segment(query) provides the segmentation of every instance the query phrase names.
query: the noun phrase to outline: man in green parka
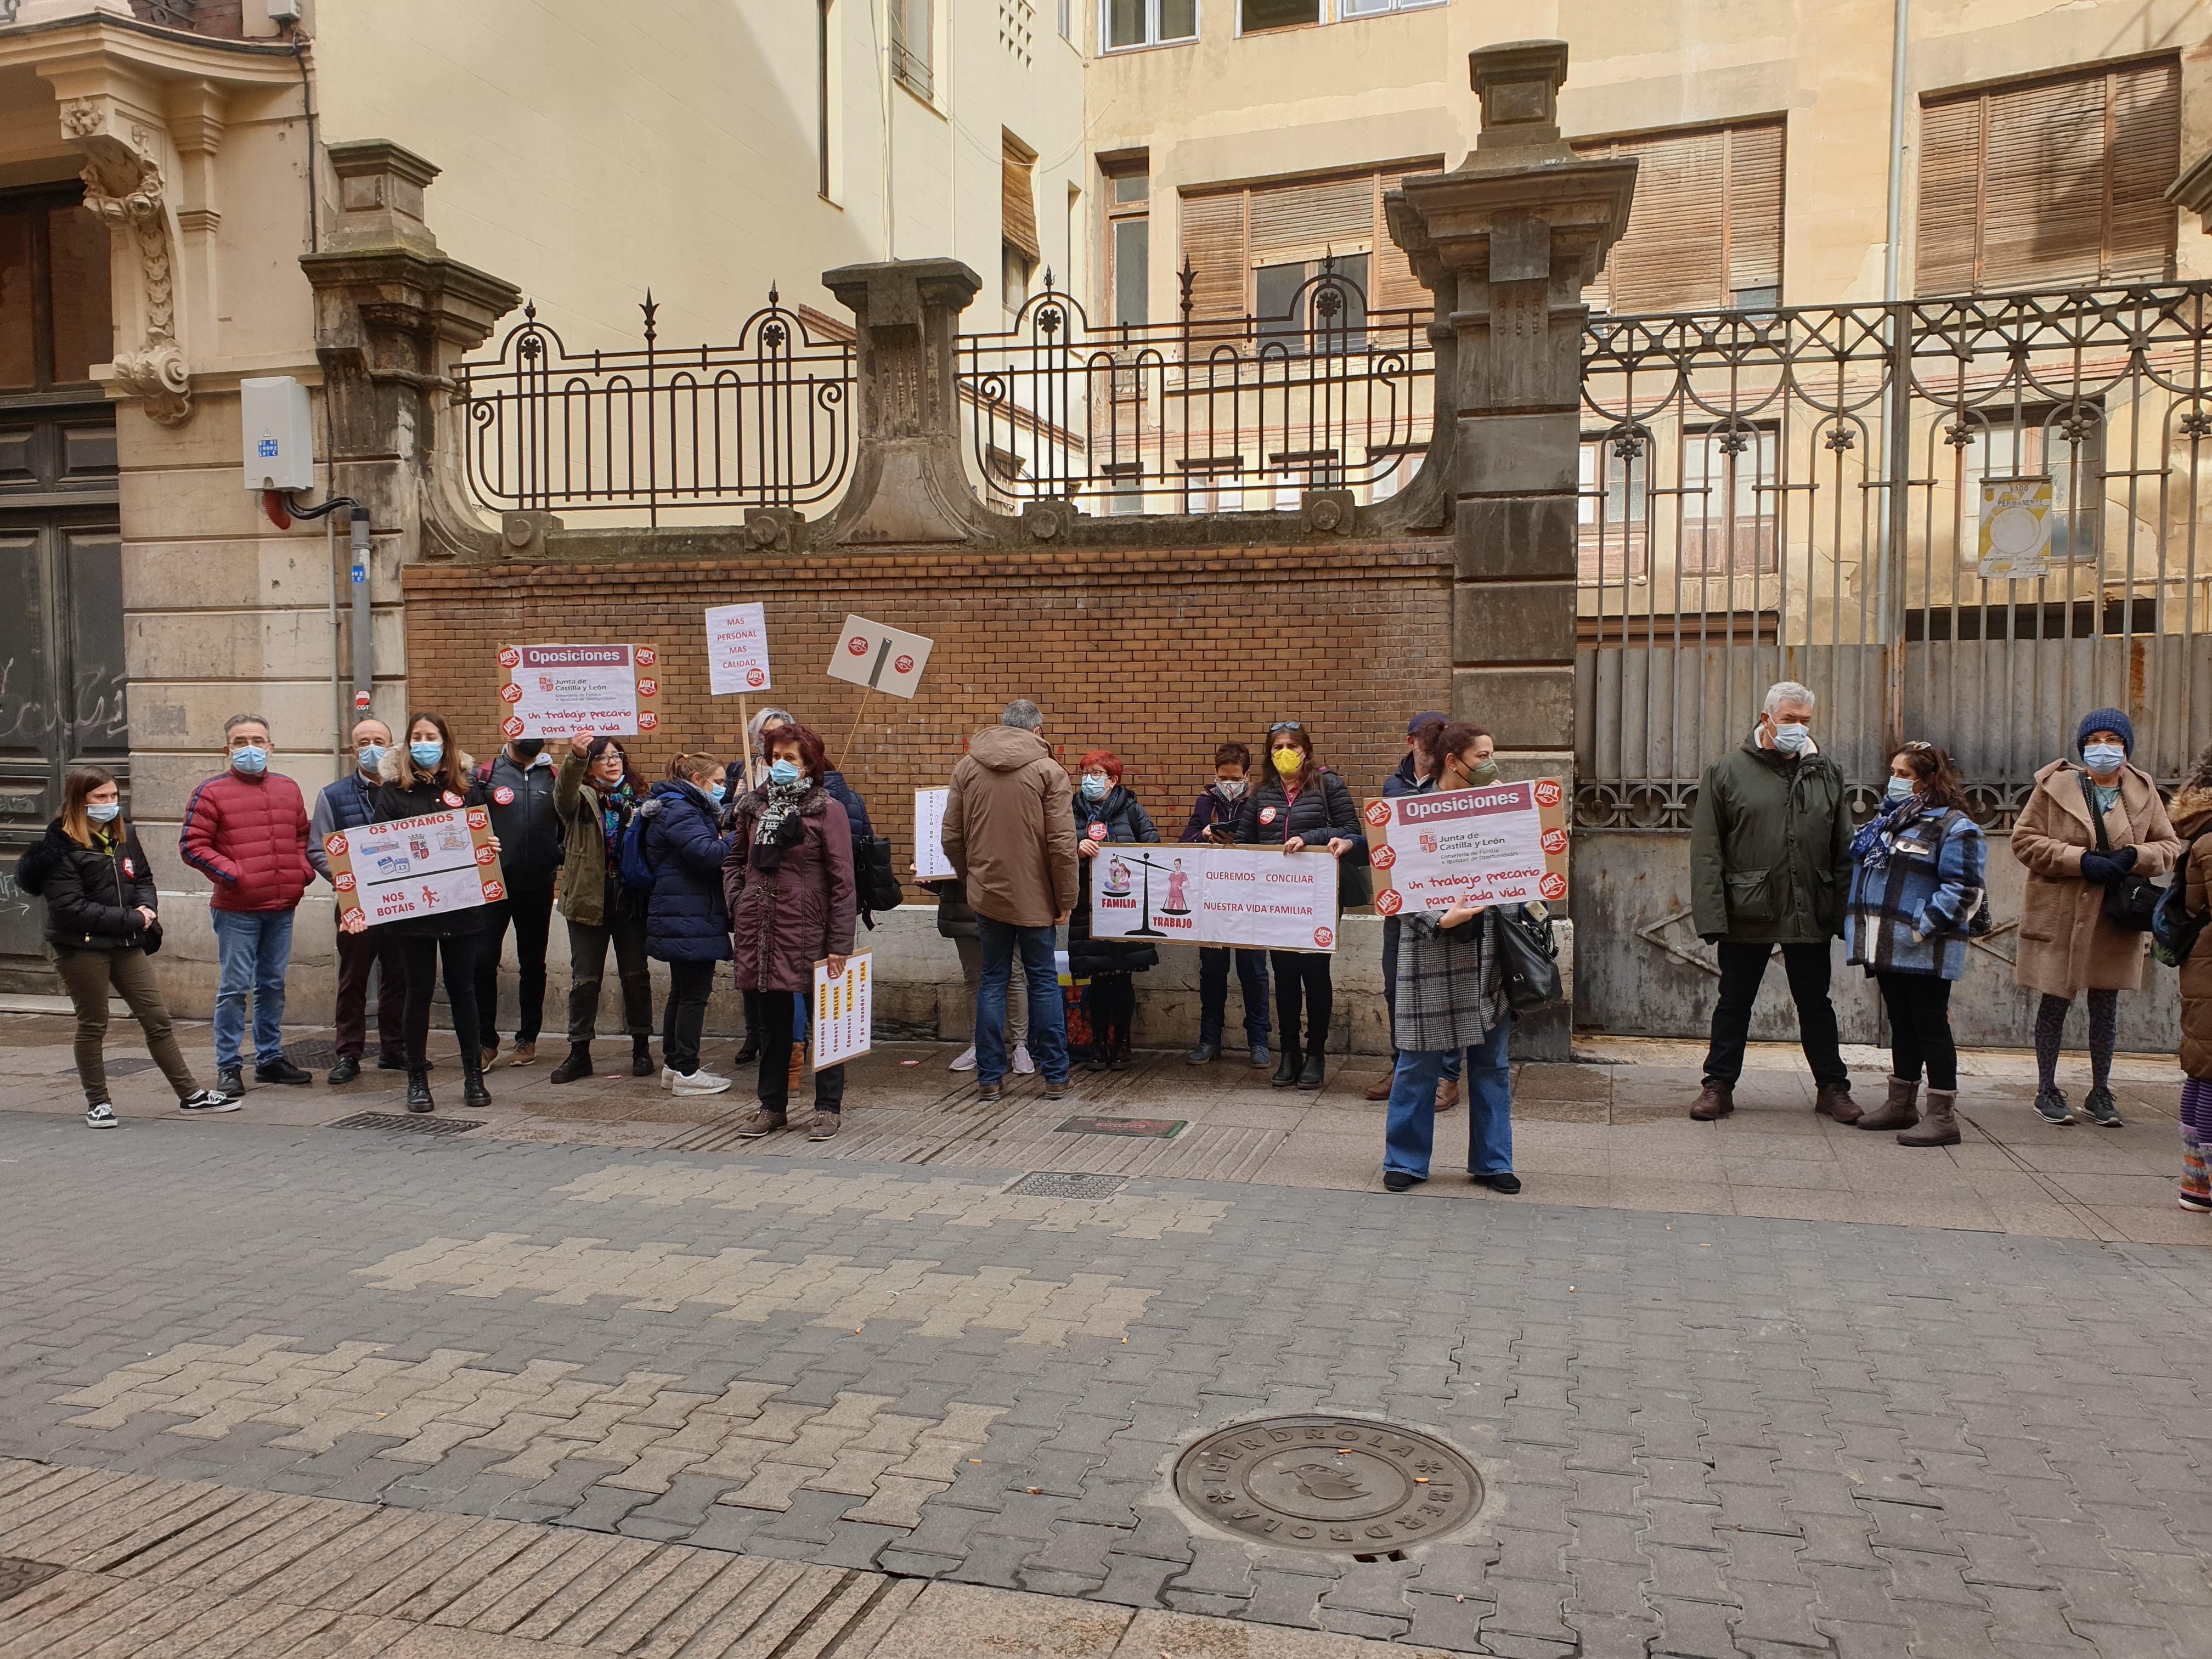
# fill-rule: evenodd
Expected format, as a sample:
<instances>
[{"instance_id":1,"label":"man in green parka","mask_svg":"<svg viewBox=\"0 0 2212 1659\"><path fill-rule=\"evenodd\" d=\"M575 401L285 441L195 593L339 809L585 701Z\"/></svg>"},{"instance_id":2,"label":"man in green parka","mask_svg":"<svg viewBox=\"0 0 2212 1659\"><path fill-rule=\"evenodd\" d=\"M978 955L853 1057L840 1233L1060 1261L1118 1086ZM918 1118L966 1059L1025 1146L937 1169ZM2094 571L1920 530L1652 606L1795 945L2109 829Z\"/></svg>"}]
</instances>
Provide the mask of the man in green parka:
<instances>
[{"instance_id":1,"label":"man in green parka","mask_svg":"<svg viewBox=\"0 0 2212 1659\"><path fill-rule=\"evenodd\" d=\"M1707 1121L1732 1113L1756 995L1772 951L1779 945L1799 1024L1801 1045L1817 1085L1815 1110L1847 1124L1858 1119L1839 1045L1837 1018L1830 1000L1831 939L1841 935L1850 884L1851 823L1843 774L1810 736L1815 696L1801 684L1784 680L1768 688L1758 725L1740 749L1711 765L1703 775L1692 818L1692 915L1697 933L1717 946L1721 981L1700 1094L1690 1111L1692 1118Z\"/></svg>"}]
</instances>

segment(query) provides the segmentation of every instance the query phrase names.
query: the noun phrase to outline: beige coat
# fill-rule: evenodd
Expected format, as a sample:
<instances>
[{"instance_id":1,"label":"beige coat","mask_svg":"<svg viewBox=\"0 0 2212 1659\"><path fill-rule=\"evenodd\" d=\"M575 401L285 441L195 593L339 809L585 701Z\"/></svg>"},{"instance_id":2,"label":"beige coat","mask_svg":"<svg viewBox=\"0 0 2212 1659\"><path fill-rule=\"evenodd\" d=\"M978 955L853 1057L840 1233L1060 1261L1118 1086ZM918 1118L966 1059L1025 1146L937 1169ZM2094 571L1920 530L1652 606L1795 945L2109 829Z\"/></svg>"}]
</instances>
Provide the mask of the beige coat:
<instances>
[{"instance_id":1,"label":"beige coat","mask_svg":"<svg viewBox=\"0 0 2212 1659\"><path fill-rule=\"evenodd\" d=\"M2180 1063L2186 1075L2212 1082L2212 928L2208 928L2179 971L2181 1006ZM2192 915L2203 915L2212 907L2212 836L2206 836L2190 851L2185 874L2187 907ZM2175 799L2171 809L2176 831L2183 839L2212 829L2212 789L2184 790Z\"/></svg>"},{"instance_id":2,"label":"beige coat","mask_svg":"<svg viewBox=\"0 0 2212 1659\"><path fill-rule=\"evenodd\" d=\"M2080 787L2078 769L2063 759L2043 769L2010 836L2011 849L2027 873L2014 977L2021 988L2070 999L2086 989L2140 989L2148 936L2114 928L2103 917L2104 889L2081 879L2081 855L2096 849L2095 832ZM2130 763L2122 769L2120 800L2103 817L2111 848L2137 848L2134 874L2155 877L2172 868L2181 848L2151 777Z\"/></svg>"},{"instance_id":3,"label":"beige coat","mask_svg":"<svg viewBox=\"0 0 2212 1659\"><path fill-rule=\"evenodd\" d=\"M1048 926L1073 909L1079 892L1078 857L1070 781L1040 735L1003 725L978 732L952 774L940 837L947 859L963 881L969 905L981 916L1025 928Z\"/></svg>"}]
</instances>

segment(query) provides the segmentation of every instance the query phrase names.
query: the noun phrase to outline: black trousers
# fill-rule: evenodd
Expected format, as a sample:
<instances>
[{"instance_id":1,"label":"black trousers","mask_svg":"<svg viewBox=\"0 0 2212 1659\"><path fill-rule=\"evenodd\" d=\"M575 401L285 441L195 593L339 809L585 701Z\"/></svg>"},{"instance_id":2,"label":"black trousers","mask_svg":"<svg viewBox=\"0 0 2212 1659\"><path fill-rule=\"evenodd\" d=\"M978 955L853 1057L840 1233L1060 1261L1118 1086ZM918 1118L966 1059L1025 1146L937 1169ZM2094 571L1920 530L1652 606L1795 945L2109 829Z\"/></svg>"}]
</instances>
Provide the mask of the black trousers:
<instances>
[{"instance_id":1,"label":"black trousers","mask_svg":"<svg viewBox=\"0 0 2212 1659\"><path fill-rule=\"evenodd\" d=\"M405 982L404 1026L407 1062L411 1068L425 1064L431 1007L438 980L441 957L457 1042L471 1064L480 1045L476 996L476 966L481 935L473 933L448 938L409 937L402 944Z\"/></svg>"},{"instance_id":2,"label":"black trousers","mask_svg":"<svg viewBox=\"0 0 2212 1659\"><path fill-rule=\"evenodd\" d=\"M596 927L570 921L568 927L572 968L568 1036L571 1044L589 1044L595 1036L596 1018L608 949L613 948L621 986L625 1029L632 1039L648 1038L653 1031L646 923L642 917L631 918L617 912L610 915L610 926Z\"/></svg>"},{"instance_id":3,"label":"black trousers","mask_svg":"<svg viewBox=\"0 0 2212 1659\"><path fill-rule=\"evenodd\" d=\"M1875 973L1890 1024L1893 1075L1902 1081L1918 1082L1924 1066L1930 1090L1954 1092L1957 1087L1957 1056L1948 1012L1953 982L1933 974Z\"/></svg>"},{"instance_id":4,"label":"black trousers","mask_svg":"<svg viewBox=\"0 0 2212 1659\"><path fill-rule=\"evenodd\" d=\"M1091 975L1087 1000L1095 1049L1103 1055L1109 1052L1116 1042L1126 1044L1132 1039L1135 1004L1133 973L1109 971Z\"/></svg>"},{"instance_id":5,"label":"black trousers","mask_svg":"<svg viewBox=\"0 0 2212 1659\"><path fill-rule=\"evenodd\" d=\"M698 1070L703 1021L713 986L717 962L708 961L672 961L669 963L670 988L663 1024L663 1063L687 1077Z\"/></svg>"},{"instance_id":6,"label":"black trousers","mask_svg":"<svg viewBox=\"0 0 2212 1659\"><path fill-rule=\"evenodd\" d=\"M1278 1028L1281 1048L1304 1054L1325 1054L1333 1006L1333 987L1330 957L1325 954L1276 951L1269 952L1275 989ZM1304 1041L1300 1037L1300 1017L1303 1002L1307 1024Z\"/></svg>"},{"instance_id":7,"label":"black trousers","mask_svg":"<svg viewBox=\"0 0 2212 1659\"><path fill-rule=\"evenodd\" d=\"M371 927L359 933L337 933L336 945L338 966L335 1019L336 1054L359 1060L365 1053L368 995L372 968L377 975L376 1014L380 1056L398 1060L404 1054L405 986L402 943L386 928Z\"/></svg>"},{"instance_id":8,"label":"black trousers","mask_svg":"<svg viewBox=\"0 0 2212 1659\"><path fill-rule=\"evenodd\" d=\"M477 998L482 1038L487 1047L497 1043L499 1029L497 983L506 935L511 921L515 937L519 980L518 1013L514 1031L516 1043L534 1042L540 1033L547 981L546 956L555 890L550 880L539 884L509 884L507 900L487 908L477 969Z\"/></svg>"},{"instance_id":9,"label":"black trousers","mask_svg":"<svg viewBox=\"0 0 2212 1659\"><path fill-rule=\"evenodd\" d=\"M1721 974L1718 1000L1711 1021L1711 1042L1704 1069L1705 1080L1734 1086L1741 1079L1753 1005L1774 945L1722 941L1717 947ZM1781 945L1789 986L1798 1018L1802 1049L1817 1084L1848 1087L1848 1071L1840 1054L1838 1022L1830 998L1831 958L1829 944Z\"/></svg>"},{"instance_id":10,"label":"black trousers","mask_svg":"<svg viewBox=\"0 0 2212 1659\"><path fill-rule=\"evenodd\" d=\"M774 1113L785 1113L788 1110L790 1060L793 1041L794 1012L800 997L792 993L769 992L762 994L762 1049L759 1060L758 1092L763 1109ZM815 1072L815 1109L833 1114L841 1110L847 1072L842 1064ZM811 1015L811 994L803 994Z\"/></svg>"}]
</instances>

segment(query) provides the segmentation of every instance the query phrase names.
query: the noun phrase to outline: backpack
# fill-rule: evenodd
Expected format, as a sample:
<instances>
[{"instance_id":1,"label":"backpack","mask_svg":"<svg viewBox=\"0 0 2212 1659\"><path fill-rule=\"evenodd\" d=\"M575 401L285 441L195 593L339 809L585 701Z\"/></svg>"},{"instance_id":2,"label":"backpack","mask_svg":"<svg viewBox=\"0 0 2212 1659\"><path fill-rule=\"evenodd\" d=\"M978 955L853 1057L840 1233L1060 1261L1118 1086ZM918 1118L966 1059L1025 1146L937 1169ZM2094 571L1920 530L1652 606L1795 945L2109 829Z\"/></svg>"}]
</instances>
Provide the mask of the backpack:
<instances>
[{"instance_id":1,"label":"backpack","mask_svg":"<svg viewBox=\"0 0 2212 1659\"><path fill-rule=\"evenodd\" d=\"M2197 841L2210 831L2200 831L2185 848L2171 884L2165 890L2153 911L2150 927L2152 957L2165 966L2179 968L2190 959L2199 936L2212 919L2212 915L2192 915L2187 908L2186 893L2188 864Z\"/></svg>"},{"instance_id":2,"label":"backpack","mask_svg":"<svg viewBox=\"0 0 2212 1659\"><path fill-rule=\"evenodd\" d=\"M655 812L646 810L655 804L648 801L635 811L623 830L619 845L617 875L622 885L639 893L649 893L655 884L654 868L646 852L647 830Z\"/></svg>"}]
</instances>

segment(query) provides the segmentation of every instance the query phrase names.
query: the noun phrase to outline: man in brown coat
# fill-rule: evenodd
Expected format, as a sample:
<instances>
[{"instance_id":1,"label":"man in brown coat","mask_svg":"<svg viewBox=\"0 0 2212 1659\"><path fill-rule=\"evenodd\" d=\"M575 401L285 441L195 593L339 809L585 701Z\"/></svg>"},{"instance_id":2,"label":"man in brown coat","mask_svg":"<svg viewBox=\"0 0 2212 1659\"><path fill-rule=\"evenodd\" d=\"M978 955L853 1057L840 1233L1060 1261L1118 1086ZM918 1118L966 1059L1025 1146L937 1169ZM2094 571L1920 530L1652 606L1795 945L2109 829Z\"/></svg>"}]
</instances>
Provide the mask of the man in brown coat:
<instances>
[{"instance_id":1,"label":"man in brown coat","mask_svg":"<svg viewBox=\"0 0 2212 1659\"><path fill-rule=\"evenodd\" d=\"M1056 925L1066 921L1079 891L1078 854L1069 779L1039 733L1043 717L1035 702L1020 699L1006 706L1000 726L977 733L952 775L941 831L942 845L976 915L981 960L975 1031L976 1068L981 1098L998 1099L1007 1062L1004 1027L1012 958L1017 948L1022 956L1030 1008L1029 1047L1045 1079L1045 1095L1053 1099L1065 1092L1069 1075L1064 1011L1054 957Z\"/></svg>"}]
</instances>

